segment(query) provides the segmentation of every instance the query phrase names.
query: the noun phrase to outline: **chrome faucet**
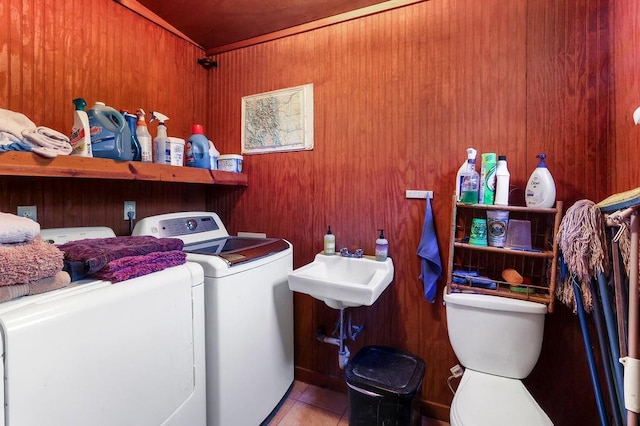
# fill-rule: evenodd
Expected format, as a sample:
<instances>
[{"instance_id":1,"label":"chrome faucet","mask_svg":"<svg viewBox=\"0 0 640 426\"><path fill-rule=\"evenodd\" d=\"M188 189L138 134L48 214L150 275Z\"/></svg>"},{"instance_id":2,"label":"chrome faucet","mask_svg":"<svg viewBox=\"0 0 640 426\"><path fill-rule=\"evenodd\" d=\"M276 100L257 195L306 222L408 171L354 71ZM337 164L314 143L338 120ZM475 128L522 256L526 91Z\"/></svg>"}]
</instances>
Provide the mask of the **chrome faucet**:
<instances>
[{"instance_id":1,"label":"chrome faucet","mask_svg":"<svg viewBox=\"0 0 640 426\"><path fill-rule=\"evenodd\" d=\"M340 256L345 257L362 258L364 253L363 249L360 248L356 249L354 253L350 253L347 247L344 247L340 249Z\"/></svg>"}]
</instances>

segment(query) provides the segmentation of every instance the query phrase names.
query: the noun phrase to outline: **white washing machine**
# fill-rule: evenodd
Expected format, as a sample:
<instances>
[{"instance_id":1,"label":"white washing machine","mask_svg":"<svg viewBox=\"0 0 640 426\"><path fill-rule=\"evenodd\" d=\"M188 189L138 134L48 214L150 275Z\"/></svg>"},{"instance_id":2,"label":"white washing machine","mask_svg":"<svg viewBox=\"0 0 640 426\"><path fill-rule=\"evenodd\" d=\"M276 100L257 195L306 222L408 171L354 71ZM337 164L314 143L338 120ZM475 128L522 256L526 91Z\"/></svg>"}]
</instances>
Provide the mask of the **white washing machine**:
<instances>
[{"instance_id":1,"label":"white washing machine","mask_svg":"<svg viewBox=\"0 0 640 426\"><path fill-rule=\"evenodd\" d=\"M294 379L293 316L293 295L288 286L288 273L293 269L292 246L285 240L273 238L251 238L230 236L217 214L209 212L183 212L150 217L140 220L134 228L133 235L147 235L180 238L184 241L187 260L199 263L204 268L205 282L207 398L207 425L212 426L256 426L266 419L286 395Z\"/></svg>"},{"instance_id":2,"label":"white washing machine","mask_svg":"<svg viewBox=\"0 0 640 426\"><path fill-rule=\"evenodd\" d=\"M5 385L0 391L3 400L0 424L12 426L97 425L202 425L206 424L205 361L203 320L204 314L203 270L198 264L188 263L116 284L107 281L85 280L73 282L68 287L50 292L21 298L0 304L1 353L3 360L0 366ZM115 236L110 229L67 228L42 231L43 239L59 243L78 239Z\"/></svg>"}]
</instances>

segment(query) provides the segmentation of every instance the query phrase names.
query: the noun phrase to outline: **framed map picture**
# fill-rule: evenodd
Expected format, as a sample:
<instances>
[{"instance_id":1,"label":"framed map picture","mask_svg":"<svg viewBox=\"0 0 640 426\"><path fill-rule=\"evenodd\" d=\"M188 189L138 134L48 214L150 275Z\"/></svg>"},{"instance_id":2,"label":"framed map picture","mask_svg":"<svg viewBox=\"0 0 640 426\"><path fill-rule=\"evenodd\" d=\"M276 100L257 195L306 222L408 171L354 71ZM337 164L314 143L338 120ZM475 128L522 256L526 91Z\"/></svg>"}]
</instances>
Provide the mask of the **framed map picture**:
<instances>
[{"instance_id":1,"label":"framed map picture","mask_svg":"<svg viewBox=\"0 0 640 426\"><path fill-rule=\"evenodd\" d=\"M243 97L242 102L242 129L241 133L243 154L256 154L285 151L312 150L314 145L313 94L313 83L300 86Z\"/></svg>"}]
</instances>

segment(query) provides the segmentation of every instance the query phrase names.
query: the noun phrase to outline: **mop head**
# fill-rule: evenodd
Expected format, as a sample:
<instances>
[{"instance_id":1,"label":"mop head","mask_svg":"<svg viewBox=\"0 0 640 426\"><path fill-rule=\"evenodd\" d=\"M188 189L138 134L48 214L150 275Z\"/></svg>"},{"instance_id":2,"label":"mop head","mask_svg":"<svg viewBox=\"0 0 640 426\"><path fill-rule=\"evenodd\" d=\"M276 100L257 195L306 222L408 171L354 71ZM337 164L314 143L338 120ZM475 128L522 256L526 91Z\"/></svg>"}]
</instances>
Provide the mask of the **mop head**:
<instances>
[{"instance_id":1,"label":"mop head","mask_svg":"<svg viewBox=\"0 0 640 426\"><path fill-rule=\"evenodd\" d=\"M567 210L561 222L557 236L558 244L569 272L556 288L556 297L567 306L572 308L576 314L576 304L571 280L575 279L580 285L586 311L590 312L592 308L592 297L589 284L591 279L596 277L598 272L608 273L609 269L609 264L604 225L604 219L599 208L591 200L580 200Z\"/></svg>"}]
</instances>

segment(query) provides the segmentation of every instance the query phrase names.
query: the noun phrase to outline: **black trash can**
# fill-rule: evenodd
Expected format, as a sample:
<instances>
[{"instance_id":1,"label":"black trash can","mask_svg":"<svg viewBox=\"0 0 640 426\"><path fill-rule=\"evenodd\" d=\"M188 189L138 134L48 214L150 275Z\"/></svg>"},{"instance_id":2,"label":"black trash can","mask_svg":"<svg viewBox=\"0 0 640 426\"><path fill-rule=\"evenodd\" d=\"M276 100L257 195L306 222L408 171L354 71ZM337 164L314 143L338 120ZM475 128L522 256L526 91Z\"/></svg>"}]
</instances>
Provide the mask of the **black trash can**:
<instances>
[{"instance_id":1,"label":"black trash can","mask_svg":"<svg viewBox=\"0 0 640 426\"><path fill-rule=\"evenodd\" d=\"M345 369L345 378L348 388L350 411L349 426L396 425L421 425L421 417L417 406L418 400L414 397L420 389L425 371L425 364L423 360L413 354L393 348L382 346L366 346L359 351L348 364Z\"/></svg>"}]
</instances>

